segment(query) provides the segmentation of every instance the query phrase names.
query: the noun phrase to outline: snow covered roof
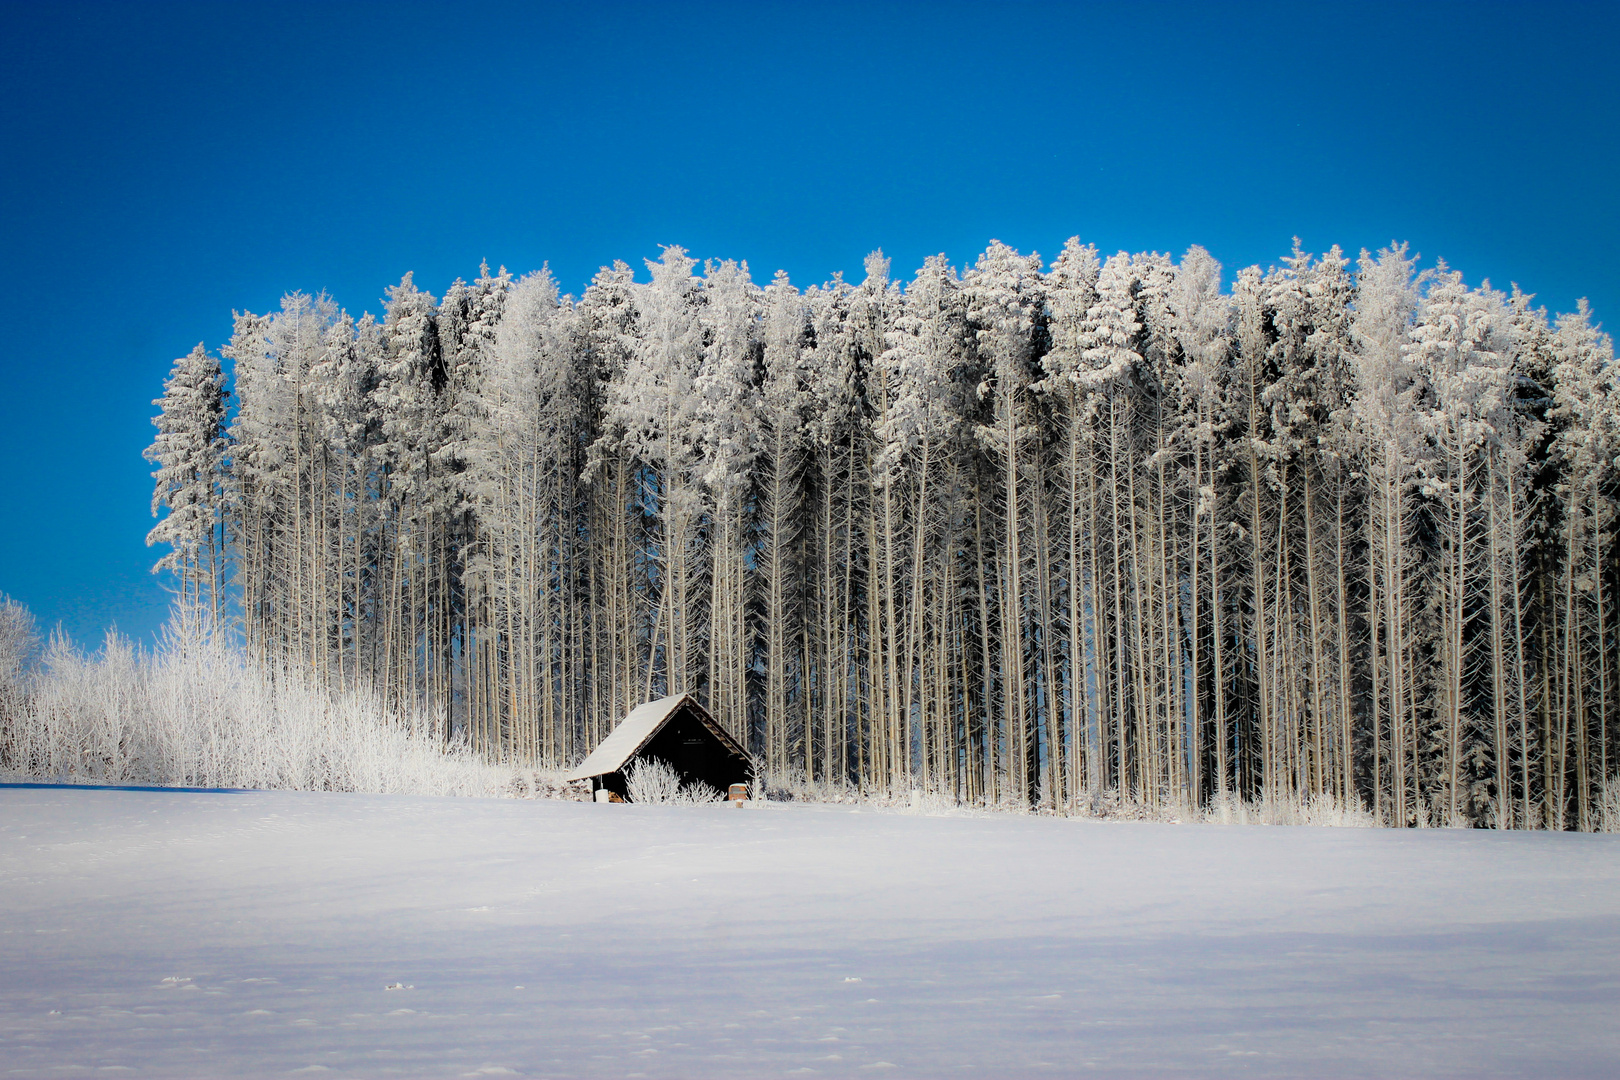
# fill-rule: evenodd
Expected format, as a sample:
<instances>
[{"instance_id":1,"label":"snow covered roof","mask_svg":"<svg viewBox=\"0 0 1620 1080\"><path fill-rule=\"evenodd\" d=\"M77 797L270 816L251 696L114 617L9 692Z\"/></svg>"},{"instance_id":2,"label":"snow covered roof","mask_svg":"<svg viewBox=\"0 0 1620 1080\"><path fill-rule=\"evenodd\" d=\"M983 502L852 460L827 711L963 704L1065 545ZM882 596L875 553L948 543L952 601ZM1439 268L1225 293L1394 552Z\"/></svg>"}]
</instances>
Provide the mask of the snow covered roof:
<instances>
[{"instance_id":1,"label":"snow covered roof","mask_svg":"<svg viewBox=\"0 0 1620 1080\"><path fill-rule=\"evenodd\" d=\"M678 694L642 704L631 711L618 725L565 779L570 781L603 775L619 771L659 730L681 705L688 702L696 709L708 728L721 738L727 745L741 753L730 738L714 724L687 694Z\"/></svg>"}]
</instances>

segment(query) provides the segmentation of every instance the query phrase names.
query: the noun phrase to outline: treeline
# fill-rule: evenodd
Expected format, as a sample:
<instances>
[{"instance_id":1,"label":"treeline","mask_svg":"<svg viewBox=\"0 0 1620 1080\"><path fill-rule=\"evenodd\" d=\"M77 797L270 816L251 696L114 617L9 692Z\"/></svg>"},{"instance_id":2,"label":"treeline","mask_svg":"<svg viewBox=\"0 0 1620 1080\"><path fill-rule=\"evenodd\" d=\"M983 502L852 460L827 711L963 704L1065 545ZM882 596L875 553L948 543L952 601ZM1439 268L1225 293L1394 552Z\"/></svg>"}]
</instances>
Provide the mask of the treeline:
<instances>
[{"instance_id":1,"label":"treeline","mask_svg":"<svg viewBox=\"0 0 1620 1080\"><path fill-rule=\"evenodd\" d=\"M964 273L933 257L903 286L875 254L861 283L755 285L744 263L696 263L670 247L640 283L622 262L601 271L576 301L544 271L520 279L487 270L435 300L407 278L389 291L383 318L352 318L324 296L290 295L273 315L240 314L222 357L234 366L234 410L220 361L201 347L176 362L157 417L155 531L188 597L239 623L253 653L439 716L442 733L492 756L554 765L578 759L640 700L689 689L775 773L872 789L925 788L967 801L1065 808L1105 796L1163 808L1232 800L1338 800L1393 824L1468 822L1499 827L1595 828L1616 732L1619 428L1611 343L1582 308L1552 321L1525 294L1470 287L1444 265L1420 274L1403 246L1351 263L1337 250L1241 271L1228 294L1209 254L1110 256L1071 240L1050 266L996 242Z\"/></svg>"}]
</instances>

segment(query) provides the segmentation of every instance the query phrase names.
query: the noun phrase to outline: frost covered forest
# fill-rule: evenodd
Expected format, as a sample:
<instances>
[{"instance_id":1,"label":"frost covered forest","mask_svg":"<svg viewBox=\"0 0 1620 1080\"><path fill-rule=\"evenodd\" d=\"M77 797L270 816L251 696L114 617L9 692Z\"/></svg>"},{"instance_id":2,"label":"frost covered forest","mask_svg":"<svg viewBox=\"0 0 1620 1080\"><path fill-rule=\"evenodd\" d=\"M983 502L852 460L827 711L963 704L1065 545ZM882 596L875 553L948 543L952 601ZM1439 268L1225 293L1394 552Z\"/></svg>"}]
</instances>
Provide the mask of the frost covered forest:
<instances>
[{"instance_id":1,"label":"frost covered forest","mask_svg":"<svg viewBox=\"0 0 1620 1080\"><path fill-rule=\"evenodd\" d=\"M1066 811L1109 798L1153 808L1321 799L1363 808L1384 823L1595 829L1620 735L1620 557L1615 526L1620 434L1612 345L1585 308L1552 319L1525 294L1471 286L1444 264L1423 272L1403 245L1351 261L1336 248L1239 271L1229 293L1208 253L1111 255L1071 240L1050 265L995 242L965 271L932 257L905 283L874 253L861 283L756 285L743 262L697 262L671 246L640 281L620 262L572 298L544 270L521 278L487 269L435 299L405 275L379 316L352 317L324 295L291 294L269 315L238 314L229 346L179 358L159 403L154 541L190 599L239 626L250 655L433 720L439 735L493 759L553 766L578 760L638 702L689 689L780 778Z\"/></svg>"}]
</instances>

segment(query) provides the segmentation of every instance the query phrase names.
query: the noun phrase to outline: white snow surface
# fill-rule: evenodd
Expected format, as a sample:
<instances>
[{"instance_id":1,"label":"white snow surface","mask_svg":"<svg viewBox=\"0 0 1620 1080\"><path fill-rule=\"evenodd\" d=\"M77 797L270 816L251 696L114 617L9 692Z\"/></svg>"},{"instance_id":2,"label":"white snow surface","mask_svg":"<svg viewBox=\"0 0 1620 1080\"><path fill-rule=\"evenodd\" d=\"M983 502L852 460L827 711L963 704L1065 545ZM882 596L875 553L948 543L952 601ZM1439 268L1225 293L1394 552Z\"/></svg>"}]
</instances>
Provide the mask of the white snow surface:
<instances>
[{"instance_id":1,"label":"white snow surface","mask_svg":"<svg viewBox=\"0 0 1620 1080\"><path fill-rule=\"evenodd\" d=\"M927 817L846 807L766 804L678 807L342 794L4 787L0 805L0 1075L43 1076L999 1077L1603 1077L1620 1065L1620 836L1133 824L997 815Z\"/></svg>"},{"instance_id":2,"label":"white snow surface","mask_svg":"<svg viewBox=\"0 0 1620 1080\"><path fill-rule=\"evenodd\" d=\"M579 765L565 776L565 780L577 780L618 771L624 764L659 728L679 704L687 698L687 694L678 694L640 704L632 710Z\"/></svg>"}]
</instances>

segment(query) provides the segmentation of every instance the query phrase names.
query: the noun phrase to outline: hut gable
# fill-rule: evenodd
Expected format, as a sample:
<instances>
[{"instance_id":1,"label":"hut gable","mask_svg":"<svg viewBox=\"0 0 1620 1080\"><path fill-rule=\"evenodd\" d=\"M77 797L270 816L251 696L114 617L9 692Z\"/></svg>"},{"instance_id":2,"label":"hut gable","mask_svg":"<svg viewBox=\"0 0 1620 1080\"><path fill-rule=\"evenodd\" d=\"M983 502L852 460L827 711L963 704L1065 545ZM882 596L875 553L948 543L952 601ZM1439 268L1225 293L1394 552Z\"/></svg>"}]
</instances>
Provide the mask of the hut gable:
<instances>
[{"instance_id":1,"label":"hut gable","mask_svg":"<svg viewBox=\"0 0 1620 1080\"><path fill-rule=\"evenodd\" d=\"M685 783L699 782L724 792L730 784L747 782L751 764L747 754L689 694L678 694L637 706L566 778L570 780L589 779L593 790L605 788L625 797L628 793L625 773L637 759L658 759L673 767Z\"/></svg>"}]
</instances>

